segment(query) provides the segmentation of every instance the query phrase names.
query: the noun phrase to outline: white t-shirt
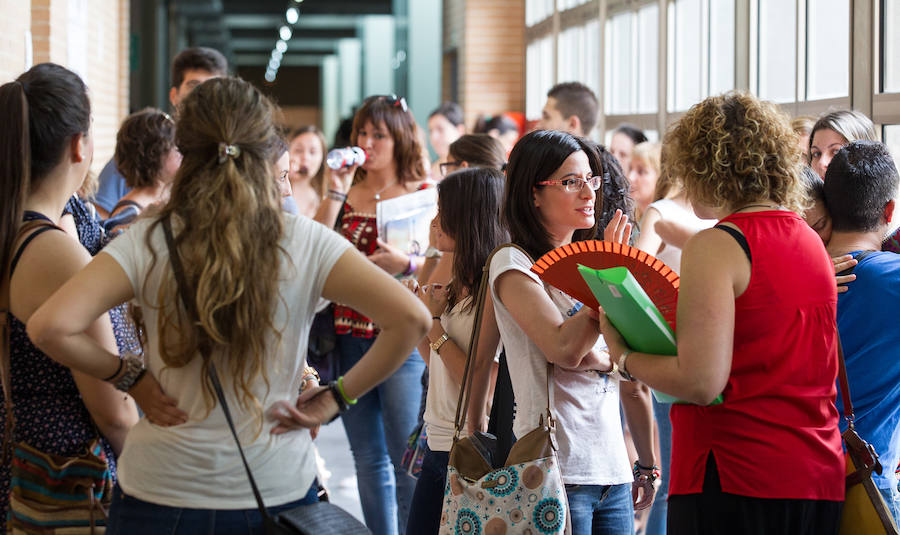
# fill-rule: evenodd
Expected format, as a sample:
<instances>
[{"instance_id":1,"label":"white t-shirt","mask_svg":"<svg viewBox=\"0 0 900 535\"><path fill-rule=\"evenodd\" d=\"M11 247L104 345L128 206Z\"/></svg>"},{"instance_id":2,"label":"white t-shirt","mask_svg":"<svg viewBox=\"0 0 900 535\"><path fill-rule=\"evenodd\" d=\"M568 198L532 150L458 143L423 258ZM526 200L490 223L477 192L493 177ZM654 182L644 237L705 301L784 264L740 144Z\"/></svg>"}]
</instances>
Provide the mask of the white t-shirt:
<instances>
[{"instance_id":1,"label":"white t-shirt","mask_svg":"<svg viewBox=\"0 0 900 535\"><path fill-rule=\"evenodd\" d=\"M455 430L455 420L460 386L451 376L440 355L433 350L430 350L429 369L429 381L424 420L427 425L427 441L429 448L433 451L449 452ZM465 355L468 351L476 312L474 305L468 309L464 309L471 301L470 297L456 303L453 309L444 312L441 317L441 324L448 336L460 349ZM495 359L500 355L499 350Z\"/></svg>"},{"instance_id":2,"label":"white t-shirt","mask_svg":"<svg viewBox=\"0 0 900 535\"><path fill-rule=\"evenodd\" d=\"M166 506L191 508L242 509L257 508L236 446L218 402L208 415L201 388L201 360L198 354L186 367L167 368L159 356L158 312L155 307L161 276L173 281L162 225L155 227L151 242L157 256L155 265L145 243L145 235L152 218L137 221L104 249L125 271L134 289L135 303L142 306L147 336L145 351L149 371L157 378L166 394L177 400L179 408L188 414L188 423L170 427L155 426L144 417L129 431L118 464L118 480L125 492L142 500ZM295 400L300 388L310 325L326 279L337 260L351 245L340 236L324 226L304 217L285 214L284 235L280 244L288 254L281 256L279 298L274 311L274 326L282 331L279 345L271 338L265 366L269 383L268 391L260 375L251 388L264 411L276 400ZM300 499L307 493L315 475L315 461L309 432L302 430L274 436L269 433L275 422L265 420L259 429L255 411L243 409L235 397L232 380L219 365L219 374L232 416L250 466L267 506L275 506Z\"/></svg>"},{"instance_id":3,"label":"white t-shirt","mask_svg":"<svg viewBox=\"0 0 900 535\"><path fill-rule=\"evenodd\" d=\"M619 409L619 379L594 372L570 371L554 365L551 410L557 422L556 435L559 447L558 455L564 482L570 484L609 485L627 483L633 480L624 441ZM496 293L495 282L500 275L511 270L523 273L543 287L543 283L530 269L532 264L524 253L510 246L495 254L490 267L490 281L497 322L506 353L516 406L513 432L520 438L538 426L540 415L545 413L547 401L547 359L515 321ZM572 316L578 309L577 302L556 288L547 286L549 295L563 317ZM600 350L606 348L601 336L593 348Z\"/></svg>"},{"instance_id":4,"label":"white t-shirt","mask_svg":"<svg viewBox=\"0 0 900 535\"><path fill-rule=\"evenodd\" d=\"M660 199L650 204L648 208L655 208L660 214L662 221L672 221L687 225L699 231L713 226L718 221L701 219L690 209L686 209L679 203L671 199ZM657 258L663 262L674 271L680 274L680 264L682 253L682 249L666 242L662 250L653 256Z\"/></svg>"}]
</instances>

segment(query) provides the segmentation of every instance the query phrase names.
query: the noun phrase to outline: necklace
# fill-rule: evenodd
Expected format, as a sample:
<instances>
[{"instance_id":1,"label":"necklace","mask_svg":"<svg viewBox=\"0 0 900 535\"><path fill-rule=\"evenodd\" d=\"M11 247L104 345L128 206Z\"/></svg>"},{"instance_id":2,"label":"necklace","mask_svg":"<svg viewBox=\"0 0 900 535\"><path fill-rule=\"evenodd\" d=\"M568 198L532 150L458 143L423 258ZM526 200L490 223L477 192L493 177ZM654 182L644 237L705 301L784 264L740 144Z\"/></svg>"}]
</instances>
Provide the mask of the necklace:
<instances>
[{"instance_id":1,"label":"necklace","mask_svg":"<svg viewBox=\"0 0 900 535\"><path fill-rule=\"evenodd\" d=\"M383 192L392 186L398 183L399 182L393 182L384 187L376 192L375 191L374 198L376 201L380 201L381 195L382 191Z\"/></svg>"}]
</instances>

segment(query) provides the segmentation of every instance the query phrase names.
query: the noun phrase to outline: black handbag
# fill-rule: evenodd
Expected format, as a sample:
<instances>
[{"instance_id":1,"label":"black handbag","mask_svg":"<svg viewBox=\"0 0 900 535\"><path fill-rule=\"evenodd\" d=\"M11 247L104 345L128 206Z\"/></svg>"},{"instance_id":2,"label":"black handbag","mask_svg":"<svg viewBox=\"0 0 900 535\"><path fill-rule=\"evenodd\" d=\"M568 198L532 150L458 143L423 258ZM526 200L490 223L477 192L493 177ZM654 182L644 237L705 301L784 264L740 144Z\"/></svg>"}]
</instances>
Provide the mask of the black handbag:
<instances>
[{"instance_id":1,"label":"black handbag","mask_svg":"<svg viewBox=\"0 0 900 535\"><path fill-rule=\"evenodd\" d=\"M331 303L321 311L315 314L308 337L307 356L307 363L318 371L321 383L324 384L337 379L340 374L337 347L337 336L334 323L334 317L335 305ZM346 204L342 204L335 222L334 230L339 233Z\"/></svg>"},{"instance_id":2,"label":"black handbag","mask_svg":"<svg viewBox=\"0 0 900 535\"><path fill-rule=\"evenodd\" d=\"M268 512L246 459L232 420L228 405L214 365L210 360L208 374L236 444L262 518L267 535L319 535L331 533L345 535L367 535L371 534L367 527L341 508L331 503L322 501L312 504L297 507L272 516ZM197 317L194 300L187 298L190 287L186 281L181 261L172 235L170 219L166 217L162 222L164 233L176 282L176 288L183 305L190 316ZM202 342L199 346L200 353L209 358L209 345Z\"/></svg>"}]
</instances>

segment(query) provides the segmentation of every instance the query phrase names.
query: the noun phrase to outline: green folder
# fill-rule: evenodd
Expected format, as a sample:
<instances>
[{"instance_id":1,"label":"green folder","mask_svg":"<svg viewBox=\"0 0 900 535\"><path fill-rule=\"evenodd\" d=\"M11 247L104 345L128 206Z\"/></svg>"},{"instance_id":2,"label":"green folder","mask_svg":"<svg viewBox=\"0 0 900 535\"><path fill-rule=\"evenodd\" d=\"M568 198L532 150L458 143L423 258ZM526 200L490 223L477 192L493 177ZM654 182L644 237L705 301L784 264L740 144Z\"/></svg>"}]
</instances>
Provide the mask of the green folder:
<instances>
[{"instance_id":1,"label":"green folder","mask_svg":"<svg viewBox=\"0 0 900 535\"><path fill-rule=\"evenodd\" d=\"M638 352L663 355L677 355L677 346L674 333L658 309L634 277L626 267L617 267L605 269L594 269L578 264L578 270L612 323L621 334L630 348ZM654 395L659 402L670 403L687 403L667 394L654 390ZM722 403L721 393L711 404Z\"/></svg>"}]
</instances>

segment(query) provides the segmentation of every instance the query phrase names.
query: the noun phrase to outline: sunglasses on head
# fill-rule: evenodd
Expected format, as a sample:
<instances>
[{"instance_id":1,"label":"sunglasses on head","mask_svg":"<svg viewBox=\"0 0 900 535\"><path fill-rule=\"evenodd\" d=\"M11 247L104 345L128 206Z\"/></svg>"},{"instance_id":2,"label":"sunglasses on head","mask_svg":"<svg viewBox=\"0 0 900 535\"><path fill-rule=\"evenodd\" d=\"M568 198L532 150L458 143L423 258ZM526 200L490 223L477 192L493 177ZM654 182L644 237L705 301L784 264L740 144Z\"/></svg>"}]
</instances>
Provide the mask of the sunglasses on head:
<instances>
[{"instance_id":1,"label":"sunglasses on head","mask_svg":"<svg viewBox=\"0 0 900 535\"><path fill-rule=\"evenodd\" d=\"M395 93L390 95L377 95L369 97L365 100L368 102L383 99L390 105L394 107L399 108L405 113L408 112L408 106L406 101L404 97L398 97Z\"/></svg>"}]
</instances>

